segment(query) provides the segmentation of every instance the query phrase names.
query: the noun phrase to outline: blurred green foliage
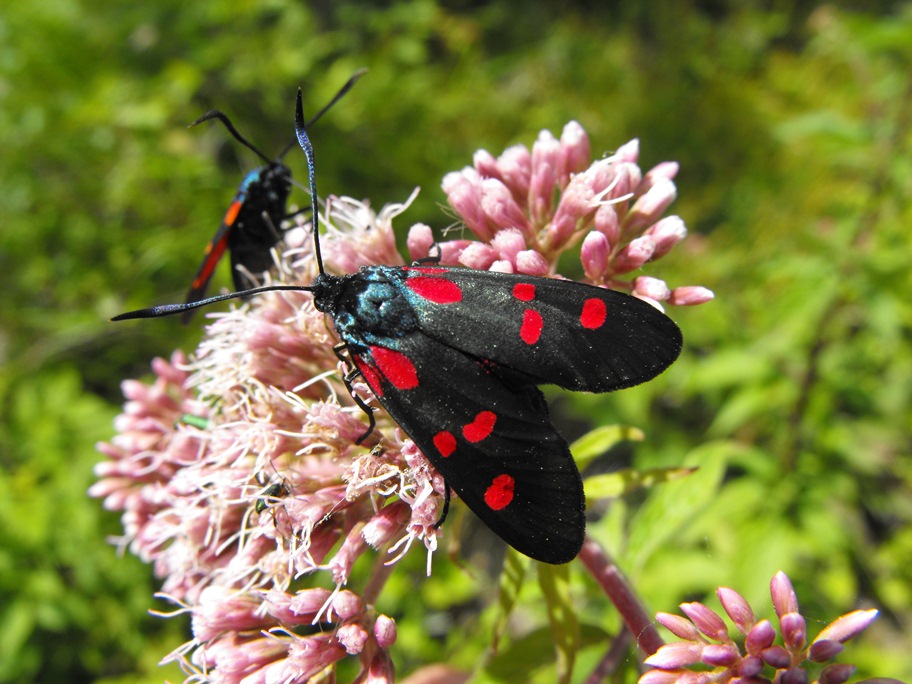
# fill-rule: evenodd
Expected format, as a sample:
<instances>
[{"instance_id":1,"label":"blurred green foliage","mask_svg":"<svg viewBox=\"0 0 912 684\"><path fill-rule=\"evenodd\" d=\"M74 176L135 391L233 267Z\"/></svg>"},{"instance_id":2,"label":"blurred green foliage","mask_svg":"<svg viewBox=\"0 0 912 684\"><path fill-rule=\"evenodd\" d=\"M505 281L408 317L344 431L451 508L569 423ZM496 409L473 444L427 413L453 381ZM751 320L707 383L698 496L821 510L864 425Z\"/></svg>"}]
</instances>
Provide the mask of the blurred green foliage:
<instances>
[{"instance_id":1,"label":"blurred green foliage","mask_svg":"<svg viewBox=\"0 0 912 684\"><path fill-rule=\"evenodd\" d=\"M616 453L621 464L644 469L699 465L697 473L616 499L589 532L613 551L652 610L674 611L676 603L710 596L716 585L732 586L768 612L768 579L781 568L793 579L813 636L827 621L855 607L878 607L882 617L845 655L865 674L911 679L907 639L912 615L912 346L912 220L909 199L912 188L912 6L906 3L480 2L159 2L51 0L43 3L5 3L0 10L0 179L4 206L0 245L0 493L5 504L0 510L0 682L160 681L181 676L154 664L185 639L186 622L146 616L155 587L149 567L108 545L120 522L84 494L93 479L94 441L110 437L122 379L144 374L152 357L192 347L199 332L171 323L111 326L106 318L125 309L179 299L243 172L259 163L217 126L186 128L200 113L217 106L261 149L278 152L291 138L294 89L303 85L308 109L315 112L358 66L371 71L313 131L322 191L368 198L378 207L424 187L418 202L401 221L446 226L439 181L482 147L494 152L577 118L590 134L595 155L640 136L644 169L666 158L682 162L676 206L692 230L689 240L649 272L678 284L702 284L717 291L713 304L671 312L685 331L686 355L656 382L611 397L562 395L554 409L569 425L619 423L643 427L646 441ZM440 561L431 580L421 579L424 561L417 552L394 573L379 607L398 619L397 665L401 674L440 659L470 668L485 659L498 617L497 587L483 566L467 571ZM501 648L478 681L515 681L519 664L530 681L554 681L555 653L530 582L524 584L518 621L538 626ZM596 663L619 624L576 564L568 588L549 580L551 591L572 591L578 611L576 682ZM303 177L304 159L293 151L287 161Z\"/></svg>"}]
</instances>

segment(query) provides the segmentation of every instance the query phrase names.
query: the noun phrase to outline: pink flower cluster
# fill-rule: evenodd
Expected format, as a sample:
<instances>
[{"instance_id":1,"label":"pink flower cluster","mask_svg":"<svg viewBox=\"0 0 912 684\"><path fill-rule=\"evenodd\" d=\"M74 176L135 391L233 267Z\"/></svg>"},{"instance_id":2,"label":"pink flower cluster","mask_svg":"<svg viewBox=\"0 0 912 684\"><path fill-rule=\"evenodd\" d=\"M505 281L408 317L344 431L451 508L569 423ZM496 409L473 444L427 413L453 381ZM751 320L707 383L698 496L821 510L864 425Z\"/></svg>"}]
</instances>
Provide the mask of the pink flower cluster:
<instances>
[{"instance_id":1,"label":"pink flower cluster","mask_svg":"<svg viewBox=\"0 0 912 684\"><path fill-rule=\"evenodd\" d=\"M844 650L843 643L856 636L869 626L877 617L878 610L858 610L841 616L824 628L808 646L806 619L799 613L797 597L787 576L780 571L771 581L772 602L778 618L783 644L775 644L777 631L768 620L757 621L751 608L743 597L732 589L719 588L717 595L726 613L744 638L744 653L729 636L726 624L716 612L701 603L682 603L681 608L687 618L666 613L657 613L656 620L683 641L666 644L644 662L656 668L639 678L639 684L708 684L712 682L731 682L741 684L760 684L776 682L783 684L805 684L809 681L807 665L826 663ZM853 665L833 663L825 667L817 680L820 684L843 684L856 671ZM713 669L700 671L685 669L697 665Z\"/></svg>"},{"instance_id":2,"label":"pink flower cluster","mask_svg":"<svg viewBox=\"0 0 912 684\"><path fill-rule=\"evenodd\" d=\"M582 240L581 259L583 271L589 283L625 291L657 304L696 305L713 299L713 292L698 286L668 287L664 281L640 274L629 281L622 279L666 254L688 234L680 216L662 216L677 195L673 180L679 165L665 161L644 174L637 164L640 149L637 139L625 144L612 155L590 163L590 142L578 122L567 123L559 141L548 131L541 132L531 151L522 145L512 146L497 158L482 149L475 154L474 166L446 175L443 184L450 206L479 240L456 240L437 243L444 264L457 264L477 269L545 276L555 275L559 255ZM410 229L407 246L413 259L426 256L435 242L430 227L419 224Z\"/></svg>"},{"instance_id":3,"label":"pink flower cluster","mask_svg":"<svg viewBox=\"0 0 912 684\"><path fill-rule=\"evenodd\" d=\"M388 650L395 640L395 624L372 608L391 567L379 562L359 595L347 590L354 562L372 548L384 551L391 563L419 539L430 554L437 548L444 482L383 411L375 411L376 427L365 445L357 444L366 427L362 412L349 397L324 314L315 310L308 292L272 292L212 317L204 338L190 360L177 351L170 360L153 361L154 383L124 382L126 401L112 440L97 447L106 458L96 469L99 480L89 492L112 510L123 511L123 545L150 564L163 582L162 595L191 615L194 639L171 654L197 682L301 681L328 668L345 655L360 657L362 682L391 681L393 675ZM570 123L559 141L545 131L531 150L513 146L498 158L479 151L474 168L448 175L443 183L452 207L478 239L441 242L442 262L496 270L555 276L558 255L581 240L583 269L591 283L626 290L656 303L693 304L709 300L713 294L699 286L670 289L661 281L641 275L628 282L621 278L664 254L687 234L680 219L660 216L674 197L675 164L662 164L643 176L636 164L636 141L590 165L588 139L579 124ZM365 202L331 196L325 206L323 257L328 271L345 274L367 264L402 264L391 223L409 204L390 205L376 214ZM317 271L307 224L285 232L286 247L267 283L308 285ZM407 239L413 258L428 256L433 242L428 226L415 225ZM364 383L355 383L355 391L368 403L373 401Z\"/></svg>"}]
</instances>

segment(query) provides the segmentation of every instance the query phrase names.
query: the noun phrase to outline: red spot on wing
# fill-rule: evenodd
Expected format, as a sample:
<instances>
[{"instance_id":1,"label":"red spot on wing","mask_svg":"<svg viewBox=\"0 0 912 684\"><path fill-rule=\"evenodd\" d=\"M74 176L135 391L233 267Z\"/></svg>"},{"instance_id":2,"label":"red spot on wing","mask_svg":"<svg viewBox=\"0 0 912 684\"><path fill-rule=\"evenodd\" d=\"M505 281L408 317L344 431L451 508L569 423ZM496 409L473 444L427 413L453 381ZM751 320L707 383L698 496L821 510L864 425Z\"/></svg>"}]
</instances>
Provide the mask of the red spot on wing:
<instances>
[{"instance_id":1,"label":"red spot on wing","mask_svg":"<svg viewBox=\"0 0 912 684\"><path fill-rule=\"evenodd\" d=\"M538 312L531 309L526 309L524 313L520 334L521 339L527 344L531 345L536 343L539 339L541 335L543 327L543 321L542 317Z\"/></svg>"},{"instance_id":2,"label":"red spot on wing","mask_svg":"<svg viewBox=\"0 0 912 684\"><path fill-rule=\"evenodd\" d=\"M242 201L234 201L230 206L223 220L224 224L230 227L234 224L243 205Z\"/></svg>"},{"instance_id":3,"label":"red spot on wing","mask_svg":"<svg viewBox=\"0 0 912 684\"><path fill-rule=\"evenodd\" d=\"M511 503L514 497L515 489L515 482L514 478L506 474L501 474L494 478L492 482L485 491L484 498L485 503L492 509L497 511L501 510Z\"/></svg>"},{"instance_id":4,"label":"red spot on wing","mask_svg":"<svg viewBox=\"0 0 912 684\"><path fill-rule=\"evenodd\" d=\"M517 299L523 301L532 301L535 296L535 285L528 283L517 283L513 289L513 296Z\"/></svg>"},{"instance_id":5,"label":"red spot on wing","mask_svg":"<svg viewBox=\"0 0 912 684\"><path fill-rule=\"evenodd\" d=\"M483 411L478 413L473 422L464 426L462 431L465 439L472 443L476 443L482 441L490 435L493 429L497 419L496 414L490 411Z\"/></svg>"},{"instance_id":6,"label":"red spot on wing","mask_svg":"<svg viewBox=\"0 0 912 684\"><path fill-rule=\"evenodd\" d=\"M582 326L587 329L593 330L602 326L607 318L607 309L605 303L601 299L595 298L589 298L584 303L580 319Z\"/></svg>"},{"instance_id":7,"label":"red spot on wing","mask_svg":"<svg viewBox=\"0 0 912 684\"><path fill-rule=\"evenodd\" d=\"M462 300L462 290L457 284L445 278L425 277L410 277L405 284L414 292L420 296L435 303L442 304L446 304L458 302Z\"/></svg>"},{"instance_id":8,"label":"red spot on wing","mask_svg":"<svg viewBox=\"0 0 912 684\"><path fill-rule=\"evenodd\" d=\"M355 363L373 393L378 397L382 397L383 393L379 376L373 367L360 360L356 359Z\"/></svg>"},{"instance_id":9,"label":"red spot on wing","mask_svg":"<svg viewBox=\"0 0 912 684\"><path fill-rule=\"evenodd\" d=\"M450 456L456 450L456 438L450 431L442 431L433 437L433 442L439 453L445 458Z\"/></svg>"},{"instance_id":10,"label":"red spot on wing","mask_svg":"<svg viewBox=\"0 0 912 684\"><path fill-rule=\"evenodd\" d=\"M370 348L372 358L381 374L396 388L400 390L414 389L419 383L415 366L407 356L397 351L378 346L374 346Z\"/></svg>"}]
</instances>

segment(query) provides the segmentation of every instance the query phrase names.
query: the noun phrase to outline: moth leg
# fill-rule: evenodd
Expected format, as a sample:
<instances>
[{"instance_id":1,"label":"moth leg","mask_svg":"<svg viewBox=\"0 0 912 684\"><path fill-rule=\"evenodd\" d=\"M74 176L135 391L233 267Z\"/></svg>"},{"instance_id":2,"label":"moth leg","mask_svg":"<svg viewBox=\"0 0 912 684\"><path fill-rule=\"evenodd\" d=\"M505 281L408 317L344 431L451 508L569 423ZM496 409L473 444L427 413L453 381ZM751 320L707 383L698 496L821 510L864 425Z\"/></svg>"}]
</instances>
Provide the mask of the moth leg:
<instances>
[{"instance_id":1,"label":"moth leg","mask_svg":"<svg viewBox=\"0 0 912 684\"><path fill-rule=\"evenodd\" d=\"M443 510L439 519L434 525L434 529L439 529L445 521L448 515L451 501L451 489L448 483L444 482L445 489Z\"/></svg>"},{"instance_id":2,"label":"moth leg","mask_svg":"<svg viewBox=\"0 0 912 684\"><path fill-rule=\"evenodd\" d=\"M442 251L438 243L434 242L431 247L431 250L436 250L436 254L432 256L430 254L426 257L420 258L412 262L412 266L418 266L426 264L439 264L442 257Z\"/></svg>"},{"instance_id":3,"label":"moth leg","mask_svg":"<svg viewBox=\"0 0 912 684\"><path fill-rule=\"evenodd\" d=\"M343 352L348 347L343 343L333 347L333 351L339 360L351 367L351 370L343 376L343 383L356 404L367 416L369 424L366 430L355 442L359 445L364 442L373 431L376 424L373 414L374 409L366 404L355 391L351 382L361 374L357 368Z\"/></svg>"}]
</instances>

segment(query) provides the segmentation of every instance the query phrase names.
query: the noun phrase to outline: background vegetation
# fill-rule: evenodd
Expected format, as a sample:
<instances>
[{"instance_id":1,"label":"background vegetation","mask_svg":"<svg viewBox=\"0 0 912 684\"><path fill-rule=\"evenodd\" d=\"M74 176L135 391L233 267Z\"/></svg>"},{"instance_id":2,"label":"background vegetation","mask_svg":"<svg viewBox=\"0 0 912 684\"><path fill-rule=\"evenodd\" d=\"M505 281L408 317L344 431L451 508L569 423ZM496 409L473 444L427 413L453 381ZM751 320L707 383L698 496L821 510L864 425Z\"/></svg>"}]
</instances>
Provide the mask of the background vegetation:
<instances>
[{"instance_id":1,"label":"background vegetation","mask_svg":"<svg viewBox=\"0 0 912 684\"><path fill-rule=\"evenodd\" d=\"M863 674L912 679L908 654L912 599L912 400L911 194L912 4L897 2L484 2L417 0L393 3L309 2L53 0L40 3L5 3L0 12L0 292L0 626L0 682L131 682L181 678L155 663L185 639L186 621L149 617L155 585L150 569L106 542L121 526L84 493L93 480L94 442L109 437L120 403L119 380L145 375L151 357L193 347L200 331L168 321L114 327L106 319L125 309L179 299L243 172L259 163L216 126L185 127L207 108L220 107L265 151L279 151L291 137L294 90L301 84L313 112L360 66L371 71L313 131L322 190L370 198L375 206L404 199L419 184L423 194L399 225L420 221L443 228L441 178L483 147L494 153L577 118L589 132L596 155L640 136L643 168L668 158L680 161L678 212L692 229L689 240L650 272L675 284L703 284L719 295L713 304L672 312L688 340L684 358L657 382L612 397L562 395L555 405L572 438L588 425L621 422L644 428L647 442L614 455L618 466L700 465L698 475L614 502L592 533L611 548L652 610L673 611L680 600L698 600L726 584L765 608L769 579L778 568L792 576L813 635L829 620L856 607L877 607L882 617L849 652ZM397 666L402 673L438 659L471 667L488 646L496 584L485 572L437 563L434 578L423 580L421 552L395 572L381 608L398 618ZM532 635L504 644L485 681L521 681L513 667L545 665L554 658ZM618 620L574 566L583 626L614 633ZM581 655L580 678L605 649L604 634ZM292 150L288 162L303 177L303 156Z\"/></svg>"}]
</instances>

